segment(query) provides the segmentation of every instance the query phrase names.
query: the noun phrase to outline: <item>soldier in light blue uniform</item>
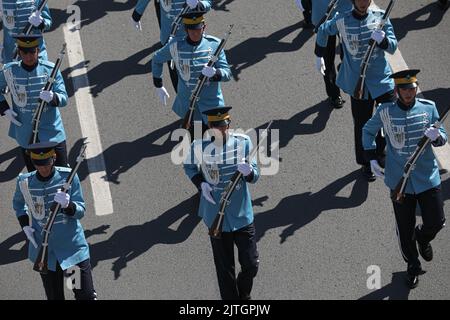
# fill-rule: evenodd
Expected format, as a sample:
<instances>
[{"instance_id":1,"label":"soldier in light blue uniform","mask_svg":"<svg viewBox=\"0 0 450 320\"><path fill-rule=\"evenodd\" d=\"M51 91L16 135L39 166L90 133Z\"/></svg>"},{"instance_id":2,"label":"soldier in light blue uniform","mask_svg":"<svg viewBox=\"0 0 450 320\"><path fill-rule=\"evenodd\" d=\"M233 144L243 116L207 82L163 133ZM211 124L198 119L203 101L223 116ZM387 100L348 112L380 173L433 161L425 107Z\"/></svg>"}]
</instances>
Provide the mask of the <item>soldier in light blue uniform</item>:
<instances>
[{"instance_id":1,"label":"soldier in light blue uniform","mask_svg":"<svg viewBox=\"0 0 450 320\"><path fill-rule=\"evenodd\" d=\"M210 11L212 4L212 0L154 0L156 13L157 13L158 23L160 27L160 41L163 46L171 39L169 39L173 23L175 19L180 13L185 5L189 6L190 9L194 9L202 11ZM150 0L139 0L132 15L132 22L135 29L141 31L142 29L140 21L143 14ZM170 67L170 62L168 62L169 72L174 89L177 91L177 87L178 79L176 70ZM187 34L181 24L177 30L175 37L183 37Z\"/></svg>"},{"instance_id":2,"label":"soldier in light blue uniform","mask_svg":"<svg viewBox=\"0 0 450 320\"><path fill-rule=\"evenodd\" d=\"M396 73L391 76L395 81L399 101L381 104L372 118L365 125L363 131L363 143L373 171L376 176L383 177L386 184L392 192L402 177L404 167L408 159L414 152L419 141L424 135L430 139L433 146L438 147L444 145L448 140L446 132L443 127L439 128L431 127L440 118L434 102L429 100L416 98L417 90L417 74L420 70L405 70ZM416 246L416 240L420 255L427 261L432 261L433 253L430 242L444 225L445 221L439 171L435 156L429 144L418 159L406 185L404 203L393 202L399 240L402 254L407 266L407 283L411 289L416 287L422 270ZM376 158L376 148L375 137L378 130L383 127L387 138L387 151L385 172L383 172ZM423 224L416 227L416 208L417 202L421 209Z\"/></svg>"},{"instance_id":3,"label":"soldier in light blue uniform","mask_svg":"<svg viewBox=\"0 0 450 320\"><path fill-rule=\"evenodd\" d=\"M75 271L75 276L79 276L79 288L74 289L75 299L96 299L92 278L90 262L89 248L84 235L84 231L79 220L85 215L85 204L79 179L76 175L67 194L60 190L70 173L71 168L54 166L56 154L54 149L57 143L53 142L43 142L28 146L32 161L36 167L36 171L18 175L16 189L13 200L13 207L20 224L29 241L28 252L28 258L34 263L37 258L38 252L43 239L42 231L50 214L52 206L55 202L61 204L61 210L57 215L49 237L48 248L48 274L41 274L42 280L48 300L64 300L64 276L63 271L78 265L79 270Z\"/></svg>"},{"instance_id":4,"label":"soldier in light blue uniform","mask_svg":"<svg viewBox=\"0 0 450 320\"><path fill-rule=\"evenodd\" d=\"M219 58L212 67L206 67L207 63L220 43L220 39L203 33L206 26L204 20L205 11L193 11L186 14L183 19L187 35L180 38L175 38L155 53L152 59L152 63L153 81L156 88L157 94L164 105L166 105L169 95L163 85L162 75L163 63L173 59L180 79L178 86L177 94L172 109L182 119L188 110L191 95L197 83L199 76L202 74L208 78L203 88L196 106L194 114L194 121L202 121L204 129L206 129L207 119L206 115L202 115L202 112L215 107L225 105L220 84L221 81L229 81L231 77L231 71L228 64L224 50L221 51Z\"/></svg>"},{"instance_id":5,"label":"soldier in light blue uniform","mask_svg":"<svg viewBox=\"0 0 450 320\"><path fill-rule=\"evenodd\" d=\"M336 45L337 35L332 35L328 37L326 48L323 57L323 65L322 62L317 65L318 71L322 73L329 102L332 107L337 108L342 108L345 102L341 96L339 87L336 84L336 70L335 65ZM331 0L316 0L312 2L312 23L317 27L322 18L326 13L327 8ZM344 13L352 10L352 2L349 0L339 0L336 7L331 14L331 18L337 13ZM325 66L324 70L320 70L322 65ZM341 59L344 57L341 53Z\"/></svg>"},{"instance_id":6,"label":"soldier in light blue uniform","mask_svg":"<svg viewBox=\"0 0 450 320\"><path fill-rule=\"evenodd\" d=\"M220 199L231 178L236 171L240 171L244 176L232 194L228 205L225 209L222 238L216 239L211 237L211 242L217 274L221 296L225 300L249 299L253 283L253 279L257 274L259 263L255 235L254 219L250 192L247 183L254 183L258 180L260 173L255 159L246 159L253 148L249 136L229 132L230 117L229 113L230 107L219 107L203 112L208 118L209 128L214 128L214 143L210 139L196 140L192 143L190 152L185 161L184 168L186 174L197 187L202 194L198 213L202 218L208 228L210 228L219 210ZM234 244L238 247L238 258L242 268L237 278L235 277Z\"/></svg>"},{"instance_id":7,"label":"soldier in light blue uniform","mask_svg":"<svg viewBox=\"0 0 450 320\"><path fill-rule=\"evenodd\" d=\"M369 162L365 158L361 140L362 134L362 128L367 121L372 116L375 103L381 103L395 100L393 79L389 78L391 69L385 56L385 52L394 53L397 47L397 42L392 25L388 19L382 30L377 29L384 12L380 10L368 9L372 0L353 0L354 9L343 13L339 12L334 18L322 24L318 31L315 52L318 69L325 69L323 58L327 45L328 37L339 33L344 49L344 59L339 70L336 83L343 91L351 96L351 105L354 124L354 133L356 162L362 166L362 171L367 181L375 181L375 176L371 173ZM361 63L369 44L371 38L377 43L366 74L363 100L358 100L352 96L354 92L360 73ZM377 142L379 159L383 163L385 141L380 135Z\"/></svg>"},{"instance_id":8,"label":"soldier in light blue uniform","mask_svg":"<svg viewBox=\"0 0 450 320\"><path fill-rule=\"evenodd\" d=\"M27 24L29 23L33 25L32 34L41 34L51 28L52 22L48 6L46 4L40 15L37 11L38 6L44 0L2 0L0 3L0 10L2 11L3 27L3 50L1 56L3 63L5 64L13 61L16 48L15 35L22 33ZM39 39L40 58L44 60L48 60L44 38Z\"/></svg>"},{"instance_id":9,"label":"soldier in light blue uniform","mask_svg":"<svg viewBox=\"0 0 450 320\"><path fill-rule=\"evenodd\" d=\"M32 132L32 119L35 111L39 104L39 99L48 102L42 115L39 130L39 141L53 141L59 143L56 148L57 156L56 166L67 166L66 137L59 109L67 105L68 98L61 72L58 71L52 90L47 91L43 89L54 67L54 63L38 58L40 34L32 36L17 36L17 42L20 56L22 61L17 61L6 64L0 74L0 90L4 90L8 85L12 98L12 107L9 106L3 95L0 96L0 114L6 116L11 122L9 130L9 136L17 141L21 148L28 171L34 171L34 167L25 151L29 143Z\"/></svg>"}]
</instances>

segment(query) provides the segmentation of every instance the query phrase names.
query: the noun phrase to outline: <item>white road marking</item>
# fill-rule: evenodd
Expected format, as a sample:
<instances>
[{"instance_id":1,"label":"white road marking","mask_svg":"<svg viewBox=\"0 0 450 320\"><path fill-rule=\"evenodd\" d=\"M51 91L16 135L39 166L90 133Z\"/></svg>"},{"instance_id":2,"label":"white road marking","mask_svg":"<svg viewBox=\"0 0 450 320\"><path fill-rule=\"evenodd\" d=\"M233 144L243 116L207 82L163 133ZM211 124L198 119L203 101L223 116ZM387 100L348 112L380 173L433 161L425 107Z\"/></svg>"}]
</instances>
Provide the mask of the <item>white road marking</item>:
<instances>
[{"instance_id":1,"label":"white road marking","mask_svg":"<svg viewBox=\"0 0 450 320\"><path fill-rule=\"evenodd\" d=\"M108 182L102 178L106 176L105 164L102 152L102 148L93 101L90 92L89 81L87 77L87 70L84 64L85 60L80 35L79 30L75 29L68 29L67 25L63 25L63 29L64 37L67 44L67 54L70 66L83 66L70 72L72 78L75 94L76 106L80 122L82 135L87 138L88 145L86 151L86 155L89 172L89 180L91 185L94 205L95 214L99 216L104 215L113 214L113 209L112 198Z\"/></svg>"},{"instance_id":2,"label":"white road marking","mask_svg":"<svg viewBox=\"0 0 450 320\"><path fill-rule=\"evenodd\" d=\"M450 172L450 146L448 143L443 146L439 147L432 147L440 167L441 168L446 170ZM394 73L395 72L403 70L408 69L408 66L400 51L399 46L393 54L386 54L387 59ZM419 87L418 92L418 96L423 98L423 96ZM373 1L372 6L378 9L380 9Z\"/></svg>"}]
</instances>

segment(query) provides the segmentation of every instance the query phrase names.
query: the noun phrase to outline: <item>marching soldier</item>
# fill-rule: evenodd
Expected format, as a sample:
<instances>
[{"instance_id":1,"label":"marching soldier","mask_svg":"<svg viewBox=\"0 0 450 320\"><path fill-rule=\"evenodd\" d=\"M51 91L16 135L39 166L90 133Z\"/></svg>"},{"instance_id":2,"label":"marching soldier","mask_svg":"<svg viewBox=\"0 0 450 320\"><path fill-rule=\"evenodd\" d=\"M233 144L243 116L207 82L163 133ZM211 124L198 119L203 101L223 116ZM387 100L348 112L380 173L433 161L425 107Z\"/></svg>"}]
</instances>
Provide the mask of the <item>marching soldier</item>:
<instances>
[{"instance_id":1,"label":"marching soldier","mask_svg":"<svg viewBox=\"0 0 450 320\"><path fill-rule=\"evenodd\" d=\"M339 33L343 43L344 53L344 60L339 70L336 83L343 91L351 96L351 106L354 125L354 131L356 162L361 165L364 177L369 181L374 181L376 178L371 171L369 161L365 158L362 143L362 129L367 120L371 118L375 103L381 103L395 100L393 79L388 76L392 73L384 52L394 53L397 47L397 42L392 25L388 20L381 31L377 27L384 13L380 10L369 9L372 0L352 0L354 7L352 11L336 14L334 18L322 24L318 31L315 50L317 65L321 65L321 69L325 69L324 60L328 38ZM352 95L359 79L361 63L369 44L371 38L377 43L368 68L365 79L364 96L360 101ZM377 152L380 162L384 164L384 151L385 143L383 138L379 134L377 144Z\"/></svg>"},{"instance_id":2,"label":"marching soldier","mask_svg":"<svg viewBox=\"0 0 450 320\"><path fill-rule=\"evenodd\" d=\"M89 255L89 248L84 235L84 231L79 220L85 215L85 204L79 178L75 176L68 193L60 191L70 173L70 168L55 166L56 151L57 142L43 142L28 146L32 163L36 166L36 171L19 175L13 201L13 207L21 227L29 241L28 252L29 259L34 262L37 258L39 245L41 245L43 237L42 231L48 219L53 201L61 205L61 210L57 215L48 241L48 273L41 276L46 295L49 300L64 300L64 271L75 266L75 276L79 278L78 288L73 289L76 300L96 300L96 295L93 284Z\"/></svg>"},{"instance_id":3,"label":"marching soldier","mask_svg":"<svg viewBox=\"0 0 450 320\"><path fill-rule=\"evenodd\" d=\"M250 193L247 184L256 182L259 177L259 169L255 159L249 159L250 163L244 161L253 148L249 136L229 132L230 120L229 111L232 107L219 107L203 112L207 115L209 128L214 129L215 140L195 140L191 146L191 151L184 164L185 173L197 187L202 196L198 213L202 218L208 228L210 228L219 210L219 204L221 197L233 174L237 171L241 172L243 177L230 197L230 201L225 210L223 226L221 239L210 237L221 297L225 300L250 299L253 280L257 273L259 264L255 235L254 219ZM234 244L238 250L238 259L241 265L241 270L236 279L235 273Z\"/></svg>"},{"instance_id":4,"label":"marching soldier","mask_svg":"<svg viewBox=\"0 0 450 320\"><path fill-rule=\"evenodd\" d=\"M14 58L16 47L14 36L21 33L29 22L33 27L31 34L41 34L51 28L52 22L49 9L46 4L41 12L38 12L38 6L45 0L31 0L27 1L13 0L4 0L0 2L0 10L2 11L3 25L3 49L1 57L4 64L11 62ZM48 59L44 38L39 38L39 55L41 59L46 60Z\"/></svg>"},{"instance_id":5,"label":"marching soldier","mask_svg":"<svg viewBox=\"0 0 450 320\"><path fill-rule=\"evenodd\" d=\"M67 159L66 138L59 108L66 106L68 98L61 72L58 71L52 90L47 91L43 89L55 64L39 58L39 48L41 35L31 35L29 36L17 36L17 44L21 61L17 61L6 64L0 74L0 90L4 90L8 85L12 98L12 108L1 94L0 99L0 114L10 120L9 136L17 141L21 149L28 171L34 171L34 167L26 151L32 132L32 119L40 98L48 103L43 112L39 129L39 138L43 141L54 141L58 143L55 149L57 155L56 166L67 166Z\"/></svg>"},{"instance_id":6,"label":"marching soldier","mask_svg":"<svg viewBox=\"0 0 450 320\"><path fill-rule=\"evenodd\" d=\"M182 11L184 6L187 5L190 9L194 9L202 11L210 11L212 4L212 0L174 0L170 1L166 0L154 0L157 17L160 28L160 41L163 46L169 41L172 25L172 24L176 18ZM140 20L150 0L139 0L132 15L132 22L135 29L141 31L142 29ZM174 89L177 91L178 76L176 70L170 66L170 60L168 63L169 68L169 72ZM184 28L180 26L177 30L175 37L181 37L186 35Z\"/></svg>"},{"instance_id":7,"label":"marching soldier","mask_svg":"<svg viewBox=\"0 0 450 320\"><path fill-rule=\"evenodd\" d=\"M157 95L165 106L169 95L163 84L162 75L163 63L172 59L176 67L180 80L178 83L177 95L172 108L177 115L183 118L188 110L191 94L194 89L201 74L207 77L208 79L202 91L194 113L193 121L202 121L204 132L207 128L207 120L206 115L200 114L204 111L219 106L224 106L224 101L220 84L223 81L229 81L231 77L231 72L224 51L222 50L217 61L212 67L205 66L216 49L219 45L220 39L203 33L206 27L204 16L205 11L192 11L183 15L183 22L187 34L185 37L175 38L155 53L152 59L152 64L153 80Z\"/></svg>"},{"instance_id":8,"label":"marching soldier","mask_svg":"<svg viewBox=\"0 0 450 320\"><path fill-rule=\"evenodd\" d=\"M336 45L337 35L330 35L328 38L323 57L319 61L321 62L315 65L316 67L323 76L327 95L328 95L328 100L331 106L338 109L343 107L344 101L341 96L339 87L336 84L336 70L335 65ZM312 23L317 27L325 13L330 1L331 0L317 0L312 3ZM352 10L352 3L348 0L339 0L336 7L331 16L332 18L337 12L344 13ZM323 65L325 69L321 69Z\"/></svg>"},{"instance_id":9,"label":"marching soldier","mask_svg":"<svg viewBox=\"0 0 450 320\"><path fill-rule=\"evenodd\" d=\"M416 76L419 70L405 70L391 75L395 81L398 98L397 102L390 102L382 104L378 107L375 114L366 124L363 129L363 143L373 172L376 176L383 177L386 184L392 192L402 177L403 169L408 159L414 152L418 142L424 135L430 139L433 146L438 147L447 143L447 135L444 128L436 128L432 126L440 117L433 101L417 98L417 80ZM407 283L411 289L418 285L419 276L422 272L421 264L418 257L416 242L421 256L426 261L431 261L433 257L433 251L430 243L445 224L441 183L438 167L432 148L429 144L418 159L407 183L403 204L393 201L393 205L402 255L407 265ZM385 172L383 172L377 160L375 137L378 130L383 127L387 137L387 151ZM423 224L416 226L416 210L417 202L421 209Z\"/></svg>"}]
</instances>

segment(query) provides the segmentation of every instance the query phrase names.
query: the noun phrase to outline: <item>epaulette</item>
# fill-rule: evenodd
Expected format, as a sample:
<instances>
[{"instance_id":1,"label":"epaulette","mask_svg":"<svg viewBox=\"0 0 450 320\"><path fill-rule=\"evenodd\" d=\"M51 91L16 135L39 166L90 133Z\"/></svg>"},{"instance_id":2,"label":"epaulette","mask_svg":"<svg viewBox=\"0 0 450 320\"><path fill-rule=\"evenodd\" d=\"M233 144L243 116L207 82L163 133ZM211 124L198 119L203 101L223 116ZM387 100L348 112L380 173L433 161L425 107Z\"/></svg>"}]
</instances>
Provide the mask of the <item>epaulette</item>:
<instances>
[{"instance_id":1,"label":"epaulette","mask_svg":"<svg viewBox=\"0 0 450 320\"><path fill-rule=\"evenodd\" d=\"M52 68L56 65L52 62L47 60L39 60L39 63L42 65L48 66L48 67Z\"/></svg>"},{"instance_id":2,"label":"epaulette","mask_svg":"<svg viewBox=\"0 0 450 320\"><path fill-rule=\"evenodd\" d=\"M416 99L422 103L430 105L434 105L436 104L432 101L427 99L420 98L418 98Z\"/></svg>"},{"instance_id":3,"label":"epaulette","mask_svg":"<svg viewBox=\"0 0 450 320\"><path fill-rule=\"evenodd\" d=\"M60 172L69 172L73 169L72 168L68 167L63 167L55 166L55 169Z\"/></svg>"},{"instance_id":4,"label":"epaulette","mask_svg":"<svg viewBox=\"0 0 450 320\"><path fill-rule=\"evenodd\" d=\"M30 172L24 173L19 173L18 177L16 178L20 181L24 180L28 178L34 174L36 172L34 171Z\"/></svg>"},{"instance_id":5,"label":"epaulette","mask_svg":"<svg viewBox=\"0 0 450 320\"><path fill-rule=\"evenodd\" d=\"M214 36L210 35L204 35L204 39L205 38L208 40L219 42L222 40Z\"/></svg>"},{"instance_id":6,"label":"epaulette","mask_svg":"<svg viewBox=\"0 0 450 320\"><path fill-rule=\"evenodd\" d=\"M20 61L14 61L4 64L2 70L10 68L14 66L20 66Z\"/></svg>"}]
</instances>

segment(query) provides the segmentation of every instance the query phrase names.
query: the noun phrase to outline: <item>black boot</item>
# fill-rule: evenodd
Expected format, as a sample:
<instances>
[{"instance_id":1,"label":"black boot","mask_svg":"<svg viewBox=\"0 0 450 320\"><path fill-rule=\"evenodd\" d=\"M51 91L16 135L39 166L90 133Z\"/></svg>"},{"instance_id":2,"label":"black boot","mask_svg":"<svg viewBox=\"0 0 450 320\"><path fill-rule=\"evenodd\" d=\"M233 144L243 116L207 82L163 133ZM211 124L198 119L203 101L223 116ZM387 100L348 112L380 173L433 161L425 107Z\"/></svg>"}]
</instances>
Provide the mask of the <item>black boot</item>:
<instances>
[{"instance_id":1,"label":"black boot","mask_svg":"<svg viewBox=\"0 0 450 320\"><path fill-rule=\"evenodd\" d=\"M342 108L345 102L345 100L343 100L341 96L336 97L338 98L333 98L329 97L329 102L332 107L336 109L338 109Z\"/></svg>"},{"instance_id":2,"label":"black boot","mask_svg":"<svg viewBox=\"0 0 450 320\"><path fill-rule=\"evenodd\" d=\"M407 270L406 283L410 289L413 289L417 287L419 282L419 275L424 273L421 267L420 262L419 262L415 264L408 264Z\"/></svg>"},{"instance_id":3,"label":"black boot","mask_svg":"<svg viewBox=\"0 0 450 320\"><path fill-rule=\"evenodd\" d=\"M431 245L430 242L423 242L419 241L418 236L419 231L419 227L417 226L416 225L414 236L414 238L417 243L419 253L422 258L427 262L432 261L433 257L433 250Z\"/></svg>"},{"instance_id":4,"label":"black boot","mask_svg":"<svg viewBox=\"0 0 450 320\"><path fill-rule=\"evenodd\" d=\"M364 177L368 182L372 182L376 180L376 176L372 173L370 166L371 165L363 165L362 168L362 173Z\"/></svg>"}]
</instances>

